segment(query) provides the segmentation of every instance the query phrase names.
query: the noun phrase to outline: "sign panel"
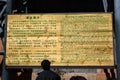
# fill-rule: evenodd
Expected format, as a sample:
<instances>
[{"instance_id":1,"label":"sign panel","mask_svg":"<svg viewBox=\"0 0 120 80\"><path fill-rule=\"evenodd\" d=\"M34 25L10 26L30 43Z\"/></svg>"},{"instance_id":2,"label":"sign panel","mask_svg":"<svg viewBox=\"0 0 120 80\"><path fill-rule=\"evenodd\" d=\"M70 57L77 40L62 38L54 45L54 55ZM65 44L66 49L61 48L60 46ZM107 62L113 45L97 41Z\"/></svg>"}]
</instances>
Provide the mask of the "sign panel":
<instances>
[{"instance_id":1,"label":"sign panel","mask_svg":"<svg viewBox=\"0 0 120 80\"><path fill-rule=\"evenodd\" d=\"M51 60L52 66L113 66L114 64L113 46L112 27L112 14L108 13L80 14L72 13L74 14L30 14L8 15L7 27L6 48L6 65L9 66L40 66L40 62L45 59Z\"/></svg>"}]
</instances>

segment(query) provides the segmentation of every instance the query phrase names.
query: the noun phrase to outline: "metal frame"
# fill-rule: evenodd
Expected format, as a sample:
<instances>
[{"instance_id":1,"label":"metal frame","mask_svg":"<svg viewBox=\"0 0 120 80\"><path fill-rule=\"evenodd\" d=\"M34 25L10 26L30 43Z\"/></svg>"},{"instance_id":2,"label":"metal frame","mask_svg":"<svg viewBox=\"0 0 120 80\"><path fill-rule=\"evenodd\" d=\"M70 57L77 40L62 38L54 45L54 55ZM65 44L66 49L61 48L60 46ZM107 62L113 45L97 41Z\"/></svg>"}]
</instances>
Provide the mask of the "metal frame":
<instances>
[{"instance_id":1,"label":"metal frame","mask_svg":"<svg viewBox=\"0 0 120 80\"><path fill-rule=\"evenodd\" d=\"M114 10L115 24L115 28L116 42L116 50L117 64L117 78L118 76L117 80L120 80L120 7L119 3L120 5L120 0L114 0Z\"/></svg>"},{"instance_id":2,"label":"metal frame","mask_svg":"<svg viewBox=\"0 0 120 80\"><path fill-rule=\"evenodd\" d=\"M0 11L0 23L1 21L0 26L2 29L2 34L3 32L2 36L3 34L2 39L3 48L5 48L4 43L3 39L4 40L3 38L5 37L4 34L4 29L5 25L4 27L6 15L7 3L7 1L3 0L1 1L0 2L0 3L4 4L0 6L1 7L2 7ZM6 80L7 79L3 78L4 71L5 71L4 63L4 59L5 55L4 57L5 53L4 50L2 51L0 51L0 55L3 55L2 70L2 80Z\"/></svg>"},{"instance_id":3,"label":"metal frame","mask_svg":"<svg viewBox=\"0 0 120 80\"><path fill-rule=\"evenodd\" d=\"M4 15L6 11L7 5L5 1L0 1L0 2L4 4L2 7L3 7L1 11L0 10L0 27L4 30L3 24L5 24L5 19L5 15L4 18L3 15ZM4 55L4 51L0 51L0 55ZM4 19L1 19L3 17ZM3 30L2 32L4 32ZM4 43L2 44L4 45ZM0 5L0 7L1 7L1 6ZM4 47L5 46L3 46L3 47Z\"/></svg>"},{"instance_id":4,"label":"metal frame","mask_svg":"<svg viewBox=\"0 0 120 80\"><path fill-rule=\"evenodd\" d=\"M107 0L102 0L103 2L104 12L107 12L108 6Z\"/></svg>"}]
</instances>

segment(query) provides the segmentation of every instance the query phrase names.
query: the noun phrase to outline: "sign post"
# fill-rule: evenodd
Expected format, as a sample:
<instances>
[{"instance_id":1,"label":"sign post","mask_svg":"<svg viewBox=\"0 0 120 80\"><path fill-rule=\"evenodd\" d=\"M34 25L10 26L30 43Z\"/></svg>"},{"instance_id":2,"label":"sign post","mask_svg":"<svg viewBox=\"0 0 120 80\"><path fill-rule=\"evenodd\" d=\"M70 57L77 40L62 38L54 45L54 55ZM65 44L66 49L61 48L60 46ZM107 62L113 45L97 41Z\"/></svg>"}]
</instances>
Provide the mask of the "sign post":
<instances>
[{"instance_id":1,"label":"sign post","mask_svg":"<svg viewBox=\"0 0 120 80\"><path fill-rule=\"evenodd\" d=\"M52 66L114 66L113 44L112 25L112 14L110 13L104 13L84 14L76 14L72 13L74 14L41 14L13 15L8 15L7 27L6 48L6 66L39 66L40 62L44 59L48 59L52 62Z\"/></svg>"}]
</instances>

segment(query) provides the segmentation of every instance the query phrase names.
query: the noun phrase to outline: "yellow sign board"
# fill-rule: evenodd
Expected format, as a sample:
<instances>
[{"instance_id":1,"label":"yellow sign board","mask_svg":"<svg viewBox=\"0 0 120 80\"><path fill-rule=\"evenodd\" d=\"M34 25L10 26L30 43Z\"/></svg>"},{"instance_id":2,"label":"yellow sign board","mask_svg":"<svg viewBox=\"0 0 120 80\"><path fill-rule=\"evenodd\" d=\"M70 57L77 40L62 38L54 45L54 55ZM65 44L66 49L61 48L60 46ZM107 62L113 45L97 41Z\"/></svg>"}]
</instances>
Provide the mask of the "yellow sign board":
<instances>
[{"instance_id":1,"label":"yellow sign board","mask_svg":"<svg viewBox=\"0 0 120 80\"><path fill-rule=\"evenodd\" d=\"M74 13L70 14L64 14L60 13L62 14L30 14L8 15L7 26L6 48L6 65L9 66L40 66L41 61L45 59L51 60L52 66L113 66L114 64L113 44L112 27L112 14L108 13L102 13L78 14Z\"/></svg>"}]
</instances>

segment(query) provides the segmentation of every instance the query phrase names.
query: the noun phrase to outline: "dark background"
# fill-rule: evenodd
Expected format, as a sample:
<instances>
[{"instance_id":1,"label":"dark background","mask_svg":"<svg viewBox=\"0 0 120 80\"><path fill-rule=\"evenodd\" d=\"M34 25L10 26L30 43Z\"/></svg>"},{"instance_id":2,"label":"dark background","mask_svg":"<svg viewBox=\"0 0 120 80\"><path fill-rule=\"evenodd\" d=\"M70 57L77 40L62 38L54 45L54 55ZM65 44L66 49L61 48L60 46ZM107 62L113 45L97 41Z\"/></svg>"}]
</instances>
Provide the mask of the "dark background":
<instances>
[{"instance_id":1,"label":"dark background","mask_svg":"<svg viewBox=\"0 0 120 80\"><path fill-rule=\"evenodd\" d=\"M102 0L29 0L28 3L28 12L33 13L48 12L101 12L103 11L103 7Z\"/></svg>"},{"instance_id":2,"label":"dark background","mask_svg":"<svg viewBox=\"0 0 120 80\"><path fill-rule=\"evenodd\" d=\"M25 7L26 5L28 9L28 13L53 13L51 12L55 13L68 12L104 12L103 2L102 1L104 0L27 0L27 5L26 3ZM13 10L17 9L19 14L20 13L22 12L20 12L24 6L22 4L22 2L26 1L26 0L12 0L12 8ZM113 0L108 0L109 5L107 6L109 6L108 11L113 11L110 9L114 9L112 8L113 6Z\"/></svg>"}]
</instances>

